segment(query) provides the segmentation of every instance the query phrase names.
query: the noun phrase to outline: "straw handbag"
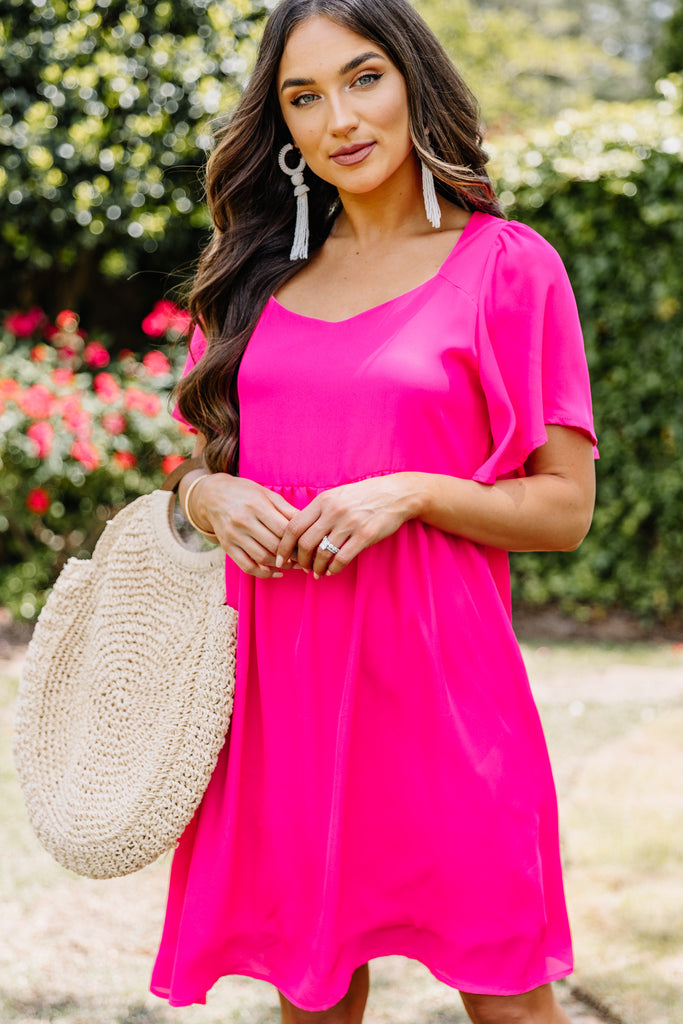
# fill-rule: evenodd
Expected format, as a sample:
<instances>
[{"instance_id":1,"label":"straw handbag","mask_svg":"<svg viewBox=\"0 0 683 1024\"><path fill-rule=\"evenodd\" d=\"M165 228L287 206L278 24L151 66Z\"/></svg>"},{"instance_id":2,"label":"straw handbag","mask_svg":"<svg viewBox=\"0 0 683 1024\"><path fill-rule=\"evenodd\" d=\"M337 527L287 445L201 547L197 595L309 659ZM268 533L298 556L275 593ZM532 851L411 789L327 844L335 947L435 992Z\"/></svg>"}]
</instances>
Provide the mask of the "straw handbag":
<instances>
[{"instance_id":1,"label":"straw handbag","mask_svg":"<svg viewBox=\"0 0 683 1024\"><path fill-rule=\"evenodd\" d=\"M220 549L195 553L182 544L173 523L174 485L200 460L187 460L159 489L134 501L110 520L89 560L70 559L63 569L38 620L22 671L15 719L14 756L29 817L41 843L64 867L87 877L104 878L127 874L145 866L174 845L195 812L210 778L226 736L232 710L235 672L236 612L225 604L224 555Z\"/></svg>"}]
</instances>

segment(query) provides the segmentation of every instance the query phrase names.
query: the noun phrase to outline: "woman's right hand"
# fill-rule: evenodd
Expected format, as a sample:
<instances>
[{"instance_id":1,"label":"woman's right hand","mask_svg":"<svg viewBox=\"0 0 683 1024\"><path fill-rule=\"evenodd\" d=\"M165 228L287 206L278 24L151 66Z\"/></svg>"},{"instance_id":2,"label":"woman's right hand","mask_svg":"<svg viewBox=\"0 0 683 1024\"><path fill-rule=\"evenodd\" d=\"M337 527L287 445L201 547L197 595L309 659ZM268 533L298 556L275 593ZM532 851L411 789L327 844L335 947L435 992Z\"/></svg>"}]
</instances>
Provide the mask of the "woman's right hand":
<instances>
[{"instance_id":1,"label":"woman's right hand","mask_svg":"<svg viewBox=\"0 0 683 1024\"><path fill-rule=\"evenodd\" d=\"M278 494L251 480L222 473L213 473L202 476L191 494L191 514L202 526L207 522L226 554L245 572L263 579L281 577L282 573L275 565L275 555L287 525L298 510Z\"/></svg>"}]
</instances>

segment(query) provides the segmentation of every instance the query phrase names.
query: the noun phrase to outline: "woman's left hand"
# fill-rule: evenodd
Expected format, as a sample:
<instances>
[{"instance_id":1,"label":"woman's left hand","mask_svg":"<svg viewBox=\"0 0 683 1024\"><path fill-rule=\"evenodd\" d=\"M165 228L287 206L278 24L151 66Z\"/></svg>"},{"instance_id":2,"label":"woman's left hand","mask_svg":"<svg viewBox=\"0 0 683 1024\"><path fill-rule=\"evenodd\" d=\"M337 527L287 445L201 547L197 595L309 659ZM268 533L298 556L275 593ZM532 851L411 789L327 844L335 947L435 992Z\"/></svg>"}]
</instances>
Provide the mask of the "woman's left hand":
<instances>
[{"instance_id":1,"label":"woman's left hand","mask_svg":"<svg viewBox=\"0 0 683 1024\"><path fill-rule=\"evenodd\" d=\"M291 559L304 569L313 571L316 576L338 574L363 550L396 532L401 525L418 514L419 498L418 474L399 473L365 479L331 489L320 494L305 508L293 516L285 530L276 553L276 566L281 567ZM320 548L324 536L339 550L338 554Z\"/></svg>"}]
</instances>

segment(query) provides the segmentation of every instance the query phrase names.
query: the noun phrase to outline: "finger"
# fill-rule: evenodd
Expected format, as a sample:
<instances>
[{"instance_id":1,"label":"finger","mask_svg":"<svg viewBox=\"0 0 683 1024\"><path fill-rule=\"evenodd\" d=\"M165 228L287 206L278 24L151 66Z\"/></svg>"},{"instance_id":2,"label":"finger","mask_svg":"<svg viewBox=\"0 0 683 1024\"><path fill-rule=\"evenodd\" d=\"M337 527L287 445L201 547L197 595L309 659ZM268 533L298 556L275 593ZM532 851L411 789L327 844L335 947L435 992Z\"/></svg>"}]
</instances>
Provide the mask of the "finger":
<instances>
[{"instance_id":1,"label":"finger","mask_svg":"<svg viewBox=\"0 0 683 1024\"><path fill-rule=\"evenodd\" d=\"M229 546L233 550L242 551L254 564L272 568L276 568L275 563L274 554L265 546L259 543L253 536L245 535L231 541ZM227 553L231 554L232 557L231 551L226 548Z\"/></svg>"},{"instance_id":2,"label":"finger","mask_svg":"<svg viewBox=\"0 0 683 1024\"><path fill-rule=\"evenodd\" d=\"M258 520L251 528L239 531L235 537L238 544L248 550L249 554L258 561L262 561L262 557L252 549L254 544L258 545L266 555L266 561L270 564L275 564L275 558L280 540L280 534L276 534Z\"/></svg>"},{"instance_id":3,"label":"finger","mask_svg":"<svg viewBox=\"0 0 683 1024\"><path fill-rule=\"evenodd\" d=\"M285 518L288 522L300 511L296 507L292 505L281 495L278 492L270 491L268 493L272 502L275 507Z\"/></svg>"},{"instance_id":4,"label":"finger","mask_svg":"<svg viewBox=\"0 0 683 1024\"><path fill-rule=\"evenodd\" d=\"M303 510L298 511L296 516L290 521L285 530L276 551L276 567L281 567L291 558L295 548L297 549L296 561L304 568L309 568L312 561L311 552L301 548L301 536L318 520L319 512L314 502Z\"/></svg>"},{"instance_id":5,"label":"finger","mask_svg":"<svg viewBox=\"0 0 683 1024\"><path fill-rule=\"evenodd\" d=\"M250 557L242 549L237 549L230 552L226 552L242 571L250 575L263 579L282 578L283 573L273 567L260 564Z\"/></svg>"},{"instance_id":6,"label":"finger","mask_svg":"<svg viewBox=\"0 0 683 1024\"><path fill-rule=\"evenodd\" d=\"M369 546L367 542L357 535L348 538L341 546L337 541L336 546L340 547L340 551L331 558L324 572L325 575L330 576L338 575L364 550Z\"/></svg>"},{"instance_id":7,"label":"finger","mask_svg":"<svg viewBox=\"0 0 683 1024\"><path fill-rule=\"evenodd\" d=\"M342 551L344 543L349 538L347 534L341 535L332 533L323 535L313 554L312 570L315 576L319 577L325 574ZM325 542L326 539L331 546L340 550L338 552L330 551Z\"/></svg>"}]
</instances>

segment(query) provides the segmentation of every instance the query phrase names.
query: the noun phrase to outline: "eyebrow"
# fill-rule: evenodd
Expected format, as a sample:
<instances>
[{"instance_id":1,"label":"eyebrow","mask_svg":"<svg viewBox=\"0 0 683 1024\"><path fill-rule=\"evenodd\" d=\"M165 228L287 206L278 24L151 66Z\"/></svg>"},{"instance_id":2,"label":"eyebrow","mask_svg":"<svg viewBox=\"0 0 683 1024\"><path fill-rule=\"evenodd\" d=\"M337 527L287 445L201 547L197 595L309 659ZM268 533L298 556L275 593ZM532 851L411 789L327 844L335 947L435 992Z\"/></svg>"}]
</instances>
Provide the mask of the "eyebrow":
<instances>
[{"instance_id":1,"label":"eyebrow","mask_svg":"<svg viewBox=\"0 0 683 1024\"><path fill-rule=\"evenodd\" d=\"M341 78L353 71L358 67L368 61L374 59L384 59L381 54L373 51L369 51L355 57L349 61L340 69L339 74ZM280 90L282 92L288 88L295 87L310 86L315 84L315 80L311 78L288 78L283 83Z\"/></svg>"}]
</instances>

